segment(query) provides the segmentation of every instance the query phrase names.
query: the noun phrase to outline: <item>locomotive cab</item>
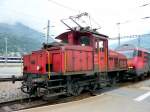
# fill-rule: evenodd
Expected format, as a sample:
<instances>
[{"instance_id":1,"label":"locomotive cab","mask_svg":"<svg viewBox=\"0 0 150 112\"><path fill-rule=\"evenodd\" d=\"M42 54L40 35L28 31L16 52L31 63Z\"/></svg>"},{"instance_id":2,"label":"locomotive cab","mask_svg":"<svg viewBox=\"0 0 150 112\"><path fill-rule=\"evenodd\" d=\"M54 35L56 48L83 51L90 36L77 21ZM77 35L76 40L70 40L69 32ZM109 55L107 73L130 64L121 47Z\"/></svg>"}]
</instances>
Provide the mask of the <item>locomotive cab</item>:
<instances>
[{"instance_id":1,"label":"locomotive cab","mask_svg":"<svg viewBox=\"0 0 150 112\"><path fill-rule=\"evenodd\" d=\"M93 71L106 71L108 68L108 39L107 41L108 36L101 34L98 33L92 30L91 30L81 29L83 30L75 31L70 31L62 34L55 38L61 40L62 43L65 43L71 46L71 45L74 46L78 46L83 47L83 48L87 46L87 47L91 47L93 49L93 53L92 54L94 58L93 59L93 63L94 61L93 66ZM101 61L100 58L103 57L103 58Z\"/></svg>"},{"instance_id":2,"label":"locomotive cab","mask_svg":"<svg viewBox=\"0 0 150 112\"><path fill-rule=\"evenodd\" d=\"M96 48L98 47L95 45L99 45L97 43L101 42L99 41L103 42L107 41L107 37L108 38L106 35L98 34L99 33L95 34L97 33L94 34L93 32L83 31L70 31L62 34L55 38L61 40L62 43L65 43L71 45L75 45L86 46L90 46Z\"/></svg>"}]
</instances>

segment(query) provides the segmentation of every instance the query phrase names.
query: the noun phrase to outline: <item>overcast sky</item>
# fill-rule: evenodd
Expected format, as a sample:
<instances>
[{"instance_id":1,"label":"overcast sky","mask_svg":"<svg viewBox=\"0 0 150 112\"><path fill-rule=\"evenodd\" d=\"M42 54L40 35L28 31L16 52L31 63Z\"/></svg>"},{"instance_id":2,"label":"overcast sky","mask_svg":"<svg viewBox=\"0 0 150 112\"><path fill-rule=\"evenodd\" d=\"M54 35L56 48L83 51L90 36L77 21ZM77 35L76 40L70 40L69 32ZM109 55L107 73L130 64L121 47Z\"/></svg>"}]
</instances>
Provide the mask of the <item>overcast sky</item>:
<instances>
[{"instance_id":1,"label":"overcast sky","mask_svg":"<svg viewBox=\"0 0 150 112\"><path fill-rule=\"evenodd\" d=\"M60 19L66 18L69 16L78 14L80 12L88 12L94 20L98 22L102 28L98 31L104 34L106 34L111 37L115 37L118 35L118 31L116 23L121 22L120 26L120 30L121 36L126 35L141 34L146 33L150 33L150 19L146 19L144 20L139 18L150 16L150 5L143 7L138 7L144 4L150 3L150 0L0 0L0 22L4 22L8 23L13 24L16 22L21 22L39 31L44 32L44 29L43 29L46 25L48 18L51 22L51 25L53 25L56 27L51 28L51 33L56 35L60 33L61 32L65 31L66 27L65 27L60 23ZM129 19L129 22L125 22L128 21Z\"/></svg>"}]
</instances>

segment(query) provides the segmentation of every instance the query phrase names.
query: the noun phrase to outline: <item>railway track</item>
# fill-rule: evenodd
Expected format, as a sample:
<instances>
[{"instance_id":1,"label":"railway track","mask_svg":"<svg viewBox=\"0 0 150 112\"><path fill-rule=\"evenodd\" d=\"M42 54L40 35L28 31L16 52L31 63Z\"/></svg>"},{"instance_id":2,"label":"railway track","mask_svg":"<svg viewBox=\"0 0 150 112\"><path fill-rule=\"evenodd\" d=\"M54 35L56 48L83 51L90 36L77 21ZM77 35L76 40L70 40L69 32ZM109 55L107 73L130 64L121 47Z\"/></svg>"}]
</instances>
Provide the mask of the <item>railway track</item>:
<instances>
[{"instance_id":1,"label":"railway track","mask_svg":"<svg viewBox=\"0 0 150 112\"><path fill-rule=\"evenodd\" d=\"M19 100L10 102L8 102L0 104L0 112L6 112L17 111L25 109L29 109L30 108L42 106L51 105L62 103L68 102L75 101L90 97L92 96L90 92L85 92L80 95L78 96L69 96L71 97L65 96L61 96L57 98L54 98L50 100L46 101L42 100L42 98L38 98L24 99Z\"/></svg>"},{"instance_id":2,"label":"railway track","mask_svg":"<svg viewBox=\"0 0 150 112\"><path fill-rule=\"evenodd\" d=\"M118 83L114 86L110 87L106 87L102 89L98 90L94 92L84 91L81 95L77 96L69 96L69 97L65 95L57 97L57 98L50 99L47 101L42 100L42 98L38 97L40 98L35 98L27 99L29 98L21 99L16 101L12 101L3 103L0 103L0 112L7 112L16 111L20 110L27 109L35 107L45 106L48 105L52 105L62 103L75 101L83 99L97 95L99 95L108 91L122 87L133 85L138 83L139 81L138 82L134 82L130 81L131 82ZM144 80L150 79L149 77Z\"/></svg>"},{"instance_id":3,"label":"railway track","mask_svg":"<svg viewBox=\"0 0 150 112\"><path fill-rule=\"evenodd\" d=\"M0 82L11 81L13 79L11 78L0 78Z\"/></svg>"}]
</instances>

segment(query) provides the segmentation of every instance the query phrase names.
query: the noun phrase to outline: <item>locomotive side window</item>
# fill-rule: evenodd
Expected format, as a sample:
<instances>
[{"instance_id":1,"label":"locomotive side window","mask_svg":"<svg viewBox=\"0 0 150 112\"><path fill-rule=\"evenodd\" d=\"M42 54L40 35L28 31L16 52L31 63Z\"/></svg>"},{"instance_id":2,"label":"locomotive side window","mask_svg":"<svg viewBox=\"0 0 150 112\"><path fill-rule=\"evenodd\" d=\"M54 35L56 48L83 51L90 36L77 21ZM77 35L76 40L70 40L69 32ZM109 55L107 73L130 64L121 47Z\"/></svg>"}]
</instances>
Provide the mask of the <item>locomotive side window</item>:
<instances>
[{"instance_id":1,"label":"locomotive side window","mask_svg":"<svg viewBox=\"0 0 150 112\"><path fill-rule=\"evenodd\" d=\"M100 51L104 52L102 51L104 51L103 41L100 41L99 44Z\"/></svg>"},{"instance_id":2,"label":"locomotive side window","mask_svg":"<svg viewBox=\"0 0 150 112\"><path fill-rule=\"evenodd\" d=\"M99 48L100 52L104 52L103 41L97 41L95 44L96 51L98 51Z\"/></svg>"},{"instance_id":3,"label":"locomotive side window","mask_svg":"<svg viewBox=\"0 0 150 112\"><path fill-rule=\"evenodd\" d=\"M138 51L136 50L134 50L133 55L133 56L137 56L138 55Z\"/></svg>"},{"instance_id":4,"label":"locomotive side window","mask_svg":"<svg viewBox=\"0 0 150 112\"><path fill-rule=\"evenodd\" d=\"M61 41L63 43L68 43L68 38L67 40L66 38Z\"/></svg>"},{"instance_id":5,"label":"locomotive side window","mask_svg":"<svg viewBox=\"0 0 150 112\"><path fill-rule=\"evenodd\" d=\"M97 53L98 51L99 50L101 51L99 52L104 52L103 43L102 41L96 41L95 44L95 49Z\"/></svg>"}]
</instances>

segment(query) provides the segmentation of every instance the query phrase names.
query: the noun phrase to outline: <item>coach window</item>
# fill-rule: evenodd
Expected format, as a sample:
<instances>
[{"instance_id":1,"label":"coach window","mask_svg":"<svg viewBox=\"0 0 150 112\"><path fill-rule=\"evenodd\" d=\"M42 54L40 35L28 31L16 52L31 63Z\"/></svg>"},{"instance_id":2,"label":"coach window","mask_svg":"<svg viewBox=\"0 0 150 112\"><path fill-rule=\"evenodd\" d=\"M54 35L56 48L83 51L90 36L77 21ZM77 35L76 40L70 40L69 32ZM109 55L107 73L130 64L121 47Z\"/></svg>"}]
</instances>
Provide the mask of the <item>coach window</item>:
<instances>
[{"instance_id":1,"label":"coach window","mask_svg":"<svg viewBox=\"0 0 150 112\"><path fill-rule=\"evenodd\" d=\"M147 59L148 59L148 53L147 52L143 52L144 54L144 58Z\"/></svg>"},{"instance_id":2,"label":"coach window","mask_svg":"<svg viewBox=\"0 0 150 112\"><path fill-rule=\"evenodd\" d=\"M142 56L142 52L140 51L138 51L138 56L142 57L140 56Z\"/></svg>"}]
</instances>

